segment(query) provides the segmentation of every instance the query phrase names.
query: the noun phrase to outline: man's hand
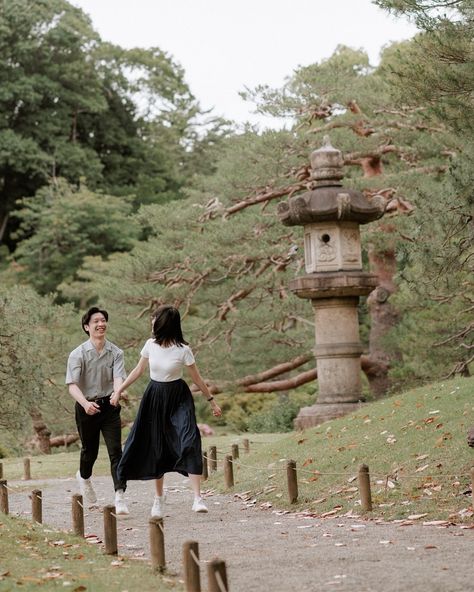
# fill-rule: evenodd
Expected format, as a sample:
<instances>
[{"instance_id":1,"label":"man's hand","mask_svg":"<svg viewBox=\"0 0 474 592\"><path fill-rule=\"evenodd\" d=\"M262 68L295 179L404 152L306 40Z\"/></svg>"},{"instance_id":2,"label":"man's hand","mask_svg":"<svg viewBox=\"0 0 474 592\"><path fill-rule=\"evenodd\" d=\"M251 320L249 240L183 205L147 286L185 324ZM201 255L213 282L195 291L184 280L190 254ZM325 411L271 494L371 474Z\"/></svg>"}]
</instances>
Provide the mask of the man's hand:
<instances>
[{"instance_id":1,"label":"man's hand","mask_svg":"<svg viewBox=\"0 0 474 592\"><path fill-rule=\"evenodd\" d=\"M471 447L474 447L474 426L473 426L469 428L467 438L468 445Z\"/></svg>"},{"instance_id":2,"label":"man's hand","mask_svg":"<svg viewBox=\"0 0 474 592\"><path fill-rule=\"evenodd\" d=\"M93 415L99 413L100 413L100 408L95 402L91 401L87 401L85 405L83 407L87 415Z\"/></svg>"}]
</instances>

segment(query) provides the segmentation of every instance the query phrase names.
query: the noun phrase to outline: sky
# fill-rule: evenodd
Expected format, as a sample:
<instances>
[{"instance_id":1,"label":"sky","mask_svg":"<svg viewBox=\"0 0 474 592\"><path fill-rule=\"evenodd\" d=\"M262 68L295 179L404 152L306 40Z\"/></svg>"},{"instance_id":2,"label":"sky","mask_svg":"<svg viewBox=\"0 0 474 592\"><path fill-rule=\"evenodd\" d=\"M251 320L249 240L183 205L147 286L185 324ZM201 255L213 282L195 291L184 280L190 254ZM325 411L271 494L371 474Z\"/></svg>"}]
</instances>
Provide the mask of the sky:
<instances>
[{"instance_id":1,"label":"sky","mask_svg":"<svg viewBox=\"0 0 474 592\"><path fill-rule=\"evenodd\" d=\"M396 19L372 4L369 0L198 0L71 0L72 4L81 8L90 16L94 26L104 40L125 47L157 47L171 55L173 59L183 67L186 81L204 109L212 108L214 113L241 123L247 121L264 127L269 124L262 117L252 113L252 105L240 98L239 91L262 84L278 87L300 66L305 66L329 57L340 44L367 51L372 64L376 65L381 48L391 42L410 38L416 31L415 26L402 19Z\"/></svg>"}]
</instances>

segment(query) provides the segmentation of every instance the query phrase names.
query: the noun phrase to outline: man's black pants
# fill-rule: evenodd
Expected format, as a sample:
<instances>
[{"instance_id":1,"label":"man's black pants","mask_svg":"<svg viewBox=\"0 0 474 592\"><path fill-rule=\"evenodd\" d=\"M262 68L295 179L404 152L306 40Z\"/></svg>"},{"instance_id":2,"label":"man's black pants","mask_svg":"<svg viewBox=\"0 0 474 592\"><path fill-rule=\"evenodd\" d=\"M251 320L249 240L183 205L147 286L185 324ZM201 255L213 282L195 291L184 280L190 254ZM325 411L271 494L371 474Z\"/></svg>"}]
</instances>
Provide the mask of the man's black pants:
<instances>
[{"instance_id":1,"label":"man's black pants","mask_svg":"<svg viewBox=\"0 0 474 592\"><path fill-rule=\"evenodd\" d=\"M115 490L126 489L126 483L118 481L116 471L122 455L121 436L120 406L115 407L110 404L110 396L95 401L100 407L100 412L93 415L88 415L80 404L76 402L75 411L76 424L82 445L80 457L80 474L85 479L90 478L99 450L100 434L102 433L106 444L111 466L111 472Z\"/></svg>"}]
</instances>

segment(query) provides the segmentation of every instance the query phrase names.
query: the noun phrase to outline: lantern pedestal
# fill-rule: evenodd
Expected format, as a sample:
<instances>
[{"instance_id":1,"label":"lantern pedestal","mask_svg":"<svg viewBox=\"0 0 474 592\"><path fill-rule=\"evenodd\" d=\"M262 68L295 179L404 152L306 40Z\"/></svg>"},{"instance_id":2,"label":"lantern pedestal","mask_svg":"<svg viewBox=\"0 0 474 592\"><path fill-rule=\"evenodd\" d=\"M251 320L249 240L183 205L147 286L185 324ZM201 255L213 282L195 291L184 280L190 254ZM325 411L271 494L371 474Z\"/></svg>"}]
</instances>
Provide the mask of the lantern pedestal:
<instances>
[{"instance_id":1,"label":"lantern pedestal","mask_svg":"<svg viewBox=\"0 0 474 592\"><path fill-rule=\"evenodd\" d=\"M314 405L301 408L296 419L294 421L294 428L300 430L317 426L326 421L340 417L344 415L358 411L363 403L327 404L321 404L317 403Z\"/></svg>"}]
</instances>

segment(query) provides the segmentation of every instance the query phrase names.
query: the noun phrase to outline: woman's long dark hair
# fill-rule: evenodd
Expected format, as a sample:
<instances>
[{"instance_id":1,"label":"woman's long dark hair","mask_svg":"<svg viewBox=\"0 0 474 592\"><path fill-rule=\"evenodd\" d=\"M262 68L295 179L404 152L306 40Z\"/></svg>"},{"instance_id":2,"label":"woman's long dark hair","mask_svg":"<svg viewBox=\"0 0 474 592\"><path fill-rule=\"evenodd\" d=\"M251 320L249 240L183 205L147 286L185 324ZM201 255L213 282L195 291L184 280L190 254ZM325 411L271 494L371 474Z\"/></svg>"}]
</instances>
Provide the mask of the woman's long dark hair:
<instances>
[{"instance_id":1,"label":"woman's long dark hair","mask_svg":"<svg viewBox=\"0 0 474 592\"><path fill-rule=\"evenodd\" d=\"M158 344L165 347L172 345L176 345L180 347L189 343L184 340L182 332L180 316L179 312L175 307L168 305L163 305L156 309L152 315L153 323L153 333L154 341Z\"/></svg>"}]
</instances>

